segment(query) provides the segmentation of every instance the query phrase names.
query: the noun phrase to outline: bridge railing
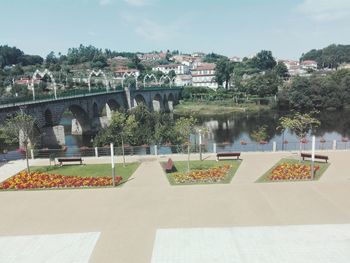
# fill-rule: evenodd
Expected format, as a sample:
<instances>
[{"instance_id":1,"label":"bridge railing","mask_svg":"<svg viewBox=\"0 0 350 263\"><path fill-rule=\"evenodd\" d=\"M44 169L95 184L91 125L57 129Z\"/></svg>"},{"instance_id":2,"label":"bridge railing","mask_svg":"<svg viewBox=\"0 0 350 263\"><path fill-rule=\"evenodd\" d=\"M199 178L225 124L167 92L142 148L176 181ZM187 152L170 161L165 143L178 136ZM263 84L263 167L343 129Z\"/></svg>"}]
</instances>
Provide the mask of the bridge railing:
<instances>
[{"instance_id":1,"label":"bridge railing","mask_svg":"<svg viewBox=\"0 0 350 263\"><path fill-rule=\"evenodd\" d=\"M229 152L233 151L246 152L272 152L276 151L285 152L299 151L299 142L296 141L284 143L280 142L269 142L262 144L250 142L246 143L241 142L231 143L207 143L200 146L197 144L191 144L190 149L191 153L199 153L200 151L204 153ZM111 153L109 145L105 147L66 147L62 149L39 149L31 150L29 156L34 159L35 158L45 159L63 157L73 157L77 156L86 157L105 157L110 156ZM153 145L131 146L126 145L124 148L124 154L127 156L157 155L180 154L187 154L187 145L176 145L167 144L163 145ZM316 151L329 150L350 150L350 142L343 140L326 140L328 141L316 142ZM25 152L17 150L18 151L11 151L5 154L0 154L0 161L24 159L25 157ZM302 151L311 151L311 142L302 143ZM123 153L123 149L120 147L115 147L114 151L116 156L121 156Z\"/></svg>"},{"instance_id":2,"label":"bridge railing","mask_svg":"<svg viewBox=\"0 0 350 263\"><path fill-rule=\"evenodd\" d=\"M3 106L15 106L19 104L37 102L51 100L55 100L55 98L54 94L39 94L35 96L35 100L34 101L32 96L20 97L8 97L0 98L0 107ZM120 89L110 89L108 92L105 87L101 87L99 88L95 88L91 89L91 91L84 89L77 89L62 91L57 93L57 99L61 99L75 97L90 96L90 95L107 93L114 92L123 91Z\"/></svg>"}]
</instances>

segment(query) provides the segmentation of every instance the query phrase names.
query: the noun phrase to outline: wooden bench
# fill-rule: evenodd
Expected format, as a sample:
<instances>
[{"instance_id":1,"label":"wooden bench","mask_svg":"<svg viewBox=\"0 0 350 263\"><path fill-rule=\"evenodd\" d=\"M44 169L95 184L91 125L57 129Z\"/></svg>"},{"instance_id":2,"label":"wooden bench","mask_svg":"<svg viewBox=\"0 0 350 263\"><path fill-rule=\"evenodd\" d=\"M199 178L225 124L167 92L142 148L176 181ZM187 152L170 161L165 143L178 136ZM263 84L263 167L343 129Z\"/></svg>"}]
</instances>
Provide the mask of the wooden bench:
<instances>
[{"instance_id":1,"label":"wooden bench","mask_svg":"<svg viewBox=\"0 0 350 263\"><path fill-rule=\"evenodd\" d=\"M82 165L83 159L80 157L65 157L61 158L58 158L58 161L61 167L64 164L62 163L69 162L80 162L80 165Z\"/></svg>"},{"instance_id":2,"label":"wooden bench","mask_svg":"<svg viewBox=\"0 0 350 263\"><path fill-rule=\"evenodd\" d=\"M168 173L173 171L174 169L174 164L171 158L169 158L165 167L165 171Z\"/></svg>"},{"instance_id":3,"label":"wooden bench","mask_svg":"<svg viewBox=\"0 0 350 263\"><path fill-rule=\"evenodd\" d=\"M315 159L325 160L327 164L329 158L328 157L328 156L323 155L319 155L315 154ZM306 158L312 158L312 155L307 153L301 153L301 157L302 157L304 161L305 159Z\"/></svg>"},{"instance_id":4,"label":"wooden bench","mask_svg":"<svg viewBox=\"0 0 350 263\"><path fill-rule=\"evenodd\" d=\"M222 157L237 157L237 161L240 157L241 153L239 152L220 152L222 153L217 153L216 158L217 156L217 161L219 161L219 158Z\"/></svg>"}]
</instances>

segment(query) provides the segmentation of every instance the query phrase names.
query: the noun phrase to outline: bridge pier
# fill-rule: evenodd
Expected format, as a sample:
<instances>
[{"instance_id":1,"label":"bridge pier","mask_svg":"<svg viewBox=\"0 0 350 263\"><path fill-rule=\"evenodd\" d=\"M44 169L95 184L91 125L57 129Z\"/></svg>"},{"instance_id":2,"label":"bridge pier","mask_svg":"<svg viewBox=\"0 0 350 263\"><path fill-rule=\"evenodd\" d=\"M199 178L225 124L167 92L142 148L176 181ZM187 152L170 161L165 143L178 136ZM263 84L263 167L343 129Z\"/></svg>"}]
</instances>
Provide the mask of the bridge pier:
<instances>
[{"instance_id":1,"label":"bridge pier","mask_svg":"<svg viewBox=\"0 0 350 263\"><path fill-rule=\"evenodd\" d=\"M42 135L43 133L42 142L42 146L50 148L50 147L55 148L55 147L65 145L65 135L64 126L60 125L56 125L58 126L48 127L46 127L42 128Z\"/></svg>"},{"instance_id":2,"label":"bridge pier","mask_svg":"<svg viewBox=\"0 0 350 263\"><path fill-rule=\"evenodd\" d=\"M168 101L168 109L171 113L172 111L173 113L174 105L173 101Z\"/></svg>"},{"instance_id":3,"label":"bridge pier","mask_svg":"<svg viewBox=\"0 0 350 263\"><path fill-rule=\"evenodd\" d=\"M72 119L71 132L72 135L81 135L83 134L83 130L82 126L77 119Z\"/></svg>"},{"instance_id":4,"label":"bridge pier","mask_svg":"<svg viewBox=\"0 0 350 263\"><path fill-rule=\"evenodd\" d=\"M161 110L161 105L160 101L156 100L154 100L152 101L153 105L153 110L156 112L160 112Z\"/></svg>"}]
</instances>

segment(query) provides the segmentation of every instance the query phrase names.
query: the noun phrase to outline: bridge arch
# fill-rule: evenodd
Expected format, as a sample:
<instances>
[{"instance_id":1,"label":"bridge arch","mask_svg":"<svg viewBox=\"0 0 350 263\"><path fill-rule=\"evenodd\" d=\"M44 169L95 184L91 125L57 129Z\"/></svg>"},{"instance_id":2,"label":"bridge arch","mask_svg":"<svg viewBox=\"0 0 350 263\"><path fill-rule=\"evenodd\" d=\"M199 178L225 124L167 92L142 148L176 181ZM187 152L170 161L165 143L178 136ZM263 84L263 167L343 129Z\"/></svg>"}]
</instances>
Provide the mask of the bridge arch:
<instances>
[{"instance_id":1,"label":"bridge arch","mask_svg":"<svg viewBox=\"0 0 350 263\"><path fill-rule=\"evenodd\" d=\"M172 86L172 79L167 75L163 75L159 80L159 85L164 85L168 84L168 85ZM165 82L168 81L167 83Z\"/></svg>"},{"instance_id":2,"label":"bridge arch","mask_svg":"<svg viewBox=\"0 0 350 263\"><path fill-rule=\"evenodd\" d=\"M117 100L113 99L109 99L105 104L103 110L103 114L105 114L109 120L110 119L111 119L113 112L119 111L123 109L124 108L122 104L121 106L120 104Z\"/></svg>"},{"instance_id":3,"label":"bridge arch","mask_svg":"<svg viewBox=\"0 0 350 263\"><path fill-rule=\"evenodd\" d=\"M137 73L130 73L126 72L123 74L122 81L122 86L124 90L124 84L125 80L127 80L129 78L133 78L135 81L135 86L137 90L138 88L138 78L136 74Z\"/></svg>"},{"instance_id":4,"label":"bridge arch","mask_svg":"<svg viewBox=\"0 0 350 263\"><path fill-rule=\"evenodd\" d=\"M158 85L158 81L155 75L153 74L146 74L143 80L144 88L146 87L146 81L148 80L152 80L152 79L154 80L156 85Z\"/></svg>"},{"instance_id":5,"label":"bridge arch","mask_svg":"<svg viewBox=\"0 0 350 263\"><path fill-rule=\"evenodd\" d=\"M95 102L94 101L93 108L93 116L94 118L98 118L100 115L97 103Z\"/></svg>"},{"instance_id":6,"label":"bridge arch","mask_svg":"<svg viewBox=\"0 0 350 263\"><path fill-rule=\"evenodd\" d=\"M144 96L140 94L137 94L134 99L134 105L136 106L140 104L145 104L143 105L147 106L147 104L146 100Z\"/></svg>"},{"instance_id":7,"label":"bridge arch","mask_svg":"<svg viewBox=\"0 0 350 263\"><path fill-rule=\"evenodd\" d=\"M81 135L90 131L91 129L89 116L87 112L79 105L75 104L70 104L66 109L66 111L70 111L71 112L73 116L72 125L72 135Z\"/></svg>"},{"instance_id":8,"label":"bridge arch","mask_svg":"<svg viewBox=\"0 0 350 263\"><path fill-rule=\"evenodd\" d=\"M162 97L158 92L153 98L152 102L153 108L153 110L158 112L163 110L162 103L163 102Z\"/></svg>"},{"instance_id":9,"label":"bridge arch","mask_svg":"<svg viewBox=\"0 0 350 263\"><path fill-rule=\"evenodd\" d=\"M31 86L33 94L33 99L34 101L36 97L35 94L35 89L34 84L37 79L38 74L42 79L45 75L49 76L53 84L54 92L54 96L56 100L57 98L57 89L55 80L52 73L47 69L46 69L43 71L41 71L37 69L33 74L31 84Z\"/></svg>"},{"instance_id":10,"label":"bridge arch","mask_svg":"<svg viewBox=\"0 0 350 263\"><path fill-rule=\"evenodd\" d=\"M43 126L49 127L53 126L54 121L53 120L53 116L51 110L48 108L47 108L44 113L44 117L45 125Z\"/></svg>"},{"instance_id":11,"label":"bridge arch","mask_svg":"<svg viewBox=\"0 0 350 263\"><path fill-rule=\"evenodd\" d=\"M89 92L91 92L91 77L94 76L98 77L98 76L102 75L104 78L104 80L105 84L104 82L107 91L109 91L109 84L105 73L101 70L97 71L97 72L94 70L92 70L89 75L88 80L88 81Z\"/></svg>"},{"instance_id":12,"label":"bridge arch","mask_svg":"<svg viewBox=\"0 0 350 263\"><path fill-rule=\"evenodd\" d=\"M163 107L165 112L169 112L169 105L168 102L169 104L168 99L166 93L163 97Z\"/></svg>"}]
</instances>

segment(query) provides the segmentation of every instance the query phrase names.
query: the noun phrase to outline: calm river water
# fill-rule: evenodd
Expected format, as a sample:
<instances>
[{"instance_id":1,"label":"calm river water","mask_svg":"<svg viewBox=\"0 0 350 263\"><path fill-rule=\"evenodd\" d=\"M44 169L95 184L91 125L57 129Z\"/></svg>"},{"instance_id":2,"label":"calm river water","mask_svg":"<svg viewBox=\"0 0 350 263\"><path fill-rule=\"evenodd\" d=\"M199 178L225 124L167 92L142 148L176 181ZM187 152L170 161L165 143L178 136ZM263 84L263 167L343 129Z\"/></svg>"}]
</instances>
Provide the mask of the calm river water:
<instances>
[{"instance_id":1,"label":"calm river water","mask_svg":"<svg viewBox=\"0 0 350 263\"><path fill-rule=\"evenodd\" d=\"M220 116L206 116L198 117L198 124L207 127L208 133L203 136L203 143L206 143L210 149L213 143L217 143L218 147L224 148L228 150L232 149L241 150L272 150L272 141L276 141L278 150L285 149L293 149L298 147L298 139L294 134L288 131L283 133L277 130L280 117L286 115L286 113L271 111L263 111L256 113L236 113ZM321 122L321 126L314 131L314 135L316 135L318 147L331 148L330 144L335 140L339 141L338 147L342 147L341 139L345 137L350 137L350 110L345 111L330 111L320 113L318 117ZM65 126L66 134L66 145L69 147L91 146L93 141L91 137L73 136L70 134L71 126L71 118L65 117L61 123ZM252 139L250 134L260 126L266 126L268 135L268 144L261 146L257 145ZM198 144L198 135L193 135L192 140ZM308 142L312 139L308 137Z\"/></svg>"},{"instance_id":2,"label":"calm river water","mask_svg":"<svg viewBox=\"0 0 350 263\"><path fill-rule=\"evenodd\" d=\"M297 137L292 133L288 131L282 132L277 130L279 123L279 118L287 113L271 111L262 111L257 113L237 113L221 116L213 116L197 117L199 125L207 127L208 132L203 135L202 141L205 145L205 150L209 151L213 151L216 143L216 151L271 151L273 148L273 142L276 142L277 150L296 150L300 147ZM316 145L317 149L332 149L333 145L333 140L337 140L337 149L343 149L350 148L350 142L345 142L344 138L350 137L350 110L344 111L330 111L320 113L318 117L322 124L313 132L316 137ZM93 144L93 137L89 136L77 136L71 135L71 123L72 117L65 115L61 123L65 128L67 150L65 154L68 156L80 154L80 147L84 146L91 147ZM250 134L260 126L266 126L268 135L267 144L262 145L253 141ZM5 156L0 153L0 160L5 159L16 159L21 158L21 155L15 151L11 151ZM161 147L158 151L162 154L167 154L176 151L176 147ZM153 147L146 149L141 147L134 152L134 154L140 154L153 153ZM311 134L308 135L307 142L302 145L304 149L311 149ZM199 135L195 133L192 137L192 142L197 145L199 141ZM178 119L178 116L173 117Z\"/></svg>"}]
</instances>

